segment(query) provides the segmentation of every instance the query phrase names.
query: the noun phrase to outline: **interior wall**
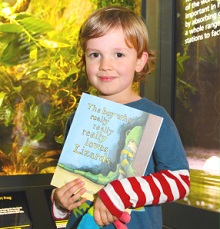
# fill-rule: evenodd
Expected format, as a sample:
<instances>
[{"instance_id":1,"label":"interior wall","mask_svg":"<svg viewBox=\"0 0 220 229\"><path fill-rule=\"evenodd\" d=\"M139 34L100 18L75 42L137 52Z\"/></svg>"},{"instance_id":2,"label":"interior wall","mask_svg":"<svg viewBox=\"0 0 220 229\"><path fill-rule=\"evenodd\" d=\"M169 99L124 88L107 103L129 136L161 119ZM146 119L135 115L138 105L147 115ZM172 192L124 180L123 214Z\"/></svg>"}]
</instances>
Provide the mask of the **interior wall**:
<instances>
[{"instance_id":1,"label":"interior wall","mask_svg":"<svg viewBox=\"0 0 220 229\"><path fill-rule=\"evenodd\" d=\"M157 58L156 63L157 66L155 70L147 77L146 82L141 84L141 95L142 95L157 103L159 102L159 95L158 91L159 79L160 79L159 74L159 70L160 60L159 55L161 54L157 50L161 49L159 47L159 9L160 1L158 0L149 0L145 1L141 1L143 2L142 14L145 19L147 28L148 28L150 46L151 50L155 50Z\"/></svg>"}]
</instances>

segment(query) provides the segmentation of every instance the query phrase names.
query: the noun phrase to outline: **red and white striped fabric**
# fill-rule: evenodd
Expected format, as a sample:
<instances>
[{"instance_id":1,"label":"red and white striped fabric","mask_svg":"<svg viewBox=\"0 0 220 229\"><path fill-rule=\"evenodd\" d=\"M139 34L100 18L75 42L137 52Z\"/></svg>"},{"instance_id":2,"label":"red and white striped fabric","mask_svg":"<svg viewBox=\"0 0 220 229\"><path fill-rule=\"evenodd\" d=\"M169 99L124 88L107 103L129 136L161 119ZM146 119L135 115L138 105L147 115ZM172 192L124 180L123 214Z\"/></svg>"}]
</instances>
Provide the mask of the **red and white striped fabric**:
<instances>
[{"instance_id":1,"label":"red and white striped fabric","mask_svg":"<svg viewBox=\"0 0 220 229\"><path fill-rule=\"evenodd\" d=\"M148 176L136 177L125 178L120 180L113 181L101 190L100 190L98 194L101 199L111 213L115 216L119 218L121 217L126 208L130 208L131 207L136 208L141 207L147 205L152 205L173 201L184 198L189 192L190 183L189 170L181 170L173 171L167 170L163 170L152 174Z\"/></svg>"}]
</instances>

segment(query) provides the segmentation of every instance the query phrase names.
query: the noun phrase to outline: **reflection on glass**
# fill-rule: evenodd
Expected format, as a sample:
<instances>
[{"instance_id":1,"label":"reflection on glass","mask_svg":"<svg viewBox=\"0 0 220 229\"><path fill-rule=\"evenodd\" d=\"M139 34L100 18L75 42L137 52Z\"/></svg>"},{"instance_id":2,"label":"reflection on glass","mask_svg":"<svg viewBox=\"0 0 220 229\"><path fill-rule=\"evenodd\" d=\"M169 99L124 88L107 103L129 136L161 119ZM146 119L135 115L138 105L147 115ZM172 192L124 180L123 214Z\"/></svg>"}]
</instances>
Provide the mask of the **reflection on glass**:
<instances>
[{"instance_id":1,"label":"reflection on glass","mask_svg":"<svg viewBox=\"0 0 220 229\"><path fill-rule=\"evenodd\" d=\"M185 147L191 170L191 189L190 194L183 202L187 204L215 211L220 211L219 204L220 182L220 138L219 134L220 118L220 32L220 17L219 13L220 5L220 1L177 1L177 56L176 89L175 114L175 120Z\"/></svg>"}]
</instances>

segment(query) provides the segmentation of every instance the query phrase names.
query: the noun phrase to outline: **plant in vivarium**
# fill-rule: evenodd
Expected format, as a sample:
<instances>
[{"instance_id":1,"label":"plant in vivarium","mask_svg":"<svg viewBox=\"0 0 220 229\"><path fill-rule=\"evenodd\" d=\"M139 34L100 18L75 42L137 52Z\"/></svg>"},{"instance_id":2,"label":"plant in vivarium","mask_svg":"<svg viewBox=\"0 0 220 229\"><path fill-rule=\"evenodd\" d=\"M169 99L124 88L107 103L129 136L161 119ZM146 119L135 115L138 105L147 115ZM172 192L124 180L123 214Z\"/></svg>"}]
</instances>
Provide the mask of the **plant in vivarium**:
<instances>
[{"instance_id":1,"label":"plant in vivarium","mask_svg":"<svg viewBox=\"0 0 220 229\"><path fill-rule=\"evenodd\" d=\"M27 12L23 12L2 2L0 8L0 15L1 19L0 30L0 126L2 137L2 143L0 146L0 162L1 174L26 174L33 173L52 172L56 164L60 151L60 145L63 141L63 131L66 119L75 108L82 92L90 90L90 86L87 81L85 76L76 67L76 49L70 41L64 38L63 34L55 29L49 24L43 20ZM11 142L10 147L4 147L3 141L6 143ZM23 11L27 8L29 2L22 1L27 4L25 8L23 3ZM73 33L77 33L73 28Z\"/></svg>"},{"instance_id":2,"label":"plant in vivarium","mask_svg":"<svg viewBox=\"0 0 220 229\"><path fill-rule=\"evenodd\" d=\"M125 5L140 12L141 0L134 1L110 0L68 0L58 1L50 0L46 1L42 0L6 0L0 2L0 136L1 140L0 145L0 175L21 174L46 173L53 173L60 153L63 140L63 134L67 118L76 108L82 92L96 93L87 80L86 75L76 67L78 59L77 52L77 37L79 29L85 17L96 9L103 6L115 4L118 5Z\"/></svg>"},{"instance_id":3,"label":"plant in vivarium","mask_svg":"<svg viewBox=\"0 0 220 229\"><path fill-rule=\"evenodd\" d=\"M176 2L178 11L177 13L176 34L176 39L179 41L176 43L177 49L176 47L177 52L176 57L176 97L179 103L185 108L187 112L191 112L192 106L191 102L191 98L192 96L196 96L198 92L198 89L193 85L186 81L183 77L185 73L185 66L186 62L190 60L189 45L190 44L185 44L185 39L187 27L186 29L185 25L185 21L184 14L185 16L185 11L184 11L187 4L187 2L183 1L178 1ZM186 36L190 37L193 35L189 34Z\"/></svg>"}]
</instances>

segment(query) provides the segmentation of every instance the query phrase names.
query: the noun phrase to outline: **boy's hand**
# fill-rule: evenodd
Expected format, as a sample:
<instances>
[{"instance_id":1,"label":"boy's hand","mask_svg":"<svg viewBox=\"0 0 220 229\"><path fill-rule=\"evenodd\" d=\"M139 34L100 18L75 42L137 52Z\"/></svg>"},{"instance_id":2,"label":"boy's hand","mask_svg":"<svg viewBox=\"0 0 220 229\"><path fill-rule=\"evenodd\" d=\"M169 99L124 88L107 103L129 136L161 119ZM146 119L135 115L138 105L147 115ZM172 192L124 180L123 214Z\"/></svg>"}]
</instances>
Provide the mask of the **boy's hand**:
<instances>
[{"instance_id":1,"label":"boy's hand","mask_svg":"<svg viewBox=\"0 0 220 229\"><path fill-rule=\"evenodd\" d=\"M86 189L82 186L84 186L84 182L79 178L67 183L63 186L61 188L57 188L54 192L53 198L56 204L56 206L66 210L71 211L76 208L78 207L86 201L86 199L80 197L85 193Z\"/></svg>"},{"instance_id":2,"label":"boy's hand","mask_svg":"<svg viewBox=\"0 0 220 229\"><path fill-rule=\"evenodd\" d=\"M94 202L94 219L99 226L110 225L108 224L115 222L113 221L117 220L117 218L111 214L102 201L99 197L97 197Z\"/></svg>"}]
</instances>

